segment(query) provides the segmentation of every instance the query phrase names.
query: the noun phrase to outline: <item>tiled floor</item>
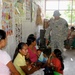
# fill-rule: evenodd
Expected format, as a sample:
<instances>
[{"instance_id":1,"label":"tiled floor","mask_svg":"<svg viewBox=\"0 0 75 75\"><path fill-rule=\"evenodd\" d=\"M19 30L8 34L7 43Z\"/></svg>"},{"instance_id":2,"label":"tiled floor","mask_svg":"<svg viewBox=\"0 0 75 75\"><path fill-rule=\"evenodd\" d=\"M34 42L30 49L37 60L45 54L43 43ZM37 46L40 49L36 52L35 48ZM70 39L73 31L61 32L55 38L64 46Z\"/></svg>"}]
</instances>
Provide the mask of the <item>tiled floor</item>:
<instances>
[{"instance_id":1,"label":"tiled floor","mask_svg":"<svg viewBox=\"0 0 75 75\"><path fill-rule=\"evenodd\" d=\"M75 75L75 50L68 50L64 52L65 57L64 61L65 67L64 71L64 75Z\"/></svg>"}]
</instances>

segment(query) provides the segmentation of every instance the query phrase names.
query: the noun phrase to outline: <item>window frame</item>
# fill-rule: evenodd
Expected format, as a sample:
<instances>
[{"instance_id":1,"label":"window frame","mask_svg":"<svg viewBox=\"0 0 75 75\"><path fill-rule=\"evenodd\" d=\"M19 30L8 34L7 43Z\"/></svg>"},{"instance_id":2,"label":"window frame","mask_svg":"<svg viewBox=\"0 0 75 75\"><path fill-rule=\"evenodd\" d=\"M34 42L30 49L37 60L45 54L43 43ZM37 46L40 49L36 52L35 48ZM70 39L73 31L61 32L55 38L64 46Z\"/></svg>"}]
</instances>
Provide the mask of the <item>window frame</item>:
<instances>
[{"instance_id":1,"label":"window frame","mask_svg":"<svg viewBox=\"0 0 75 75\"><path fill-rule=\"evenodd\" d=\"M46 2L49 1L57 1L58 3L58 9L55 9L61 11L66 11L68 10L66 9L67 10L63 9L64 10L60 9L60 2L63 1L70 1L70 0L45 0L45 15L46 17L46 12L49 11L54 11L54 9L47 9L46 6L47 6ZM75 12L75 8L72 7L75 7L75 5L72 3L75 2L74 0L71 0L71 5L71 10L69 10L67 11L71 12L71 22L70 24L72 25L73 20L72 16L73 17L72 15L74 14L72 12Z\"/></svg>"}]
</instances>

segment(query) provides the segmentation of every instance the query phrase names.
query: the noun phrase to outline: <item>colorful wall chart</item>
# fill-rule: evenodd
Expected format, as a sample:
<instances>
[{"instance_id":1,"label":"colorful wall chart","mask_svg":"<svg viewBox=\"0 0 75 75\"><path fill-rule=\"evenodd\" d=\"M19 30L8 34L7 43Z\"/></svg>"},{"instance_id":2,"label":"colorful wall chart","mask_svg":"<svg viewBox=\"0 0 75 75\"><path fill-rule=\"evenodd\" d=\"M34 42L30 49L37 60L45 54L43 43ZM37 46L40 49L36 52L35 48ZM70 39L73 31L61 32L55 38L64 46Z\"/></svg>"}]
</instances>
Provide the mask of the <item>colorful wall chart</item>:
<instances>
[{"instance_id":1,"label":"colorful wall chart","mask_svg":"<svg viewBox=\"0 0 75 75\"><path fill-rule=\"evenodd\" d=\"M34 21L37 19L35 18L36 16L35 12L36 14L36 7L35 9L36 5L34 1L32 1L32 5L30 6L32 6L31 11L31 20Z\"/></svg>"},{"instance_id":2,"label":"colorful wall chart","mask_svg":"<svg viewBox=\"0 0 75 75\"><path fill-rule=\"evenodd\" d=\"M25 10L26 14L26 20L31 21L31 0L26 0L26 4L25 2L26 6L26 12Z\"/></svg>"},{"instance_id":3,"label":"colorful wall chart","mask_svg":"<svg viewBox=\"0 0 75 75\"><path fill-rule=\"evenodd\" d=\"M7 35L12 35L13 31L11 30L13 30L12 23L12 3L10 2L3 2L2 9L2 20L1 21L2 25L2 29L6 31Z\"/></svg>"},{"instance_id":4,"label":"colorful wall chart","mask_svg":"<svg viewBox=\"0 0 75 75\"><path fill-rule=\"evenodd\" d=\"M22 19L20 18L17 19L16 17L15 22L15 32L16 42L17 46L22 40Z\"/></svg>"},{"instance_id":5,"label":"colorful wall chart","mask_svg":"<svg viewBox=\"0 0 75 75\"><path fill-rule=\"evenodd\" d=\"M15 10L15 15L22 16L24 15L23 3L20 1L15 2L15 6L14 4Z\"/></svg>"}]
</instances>

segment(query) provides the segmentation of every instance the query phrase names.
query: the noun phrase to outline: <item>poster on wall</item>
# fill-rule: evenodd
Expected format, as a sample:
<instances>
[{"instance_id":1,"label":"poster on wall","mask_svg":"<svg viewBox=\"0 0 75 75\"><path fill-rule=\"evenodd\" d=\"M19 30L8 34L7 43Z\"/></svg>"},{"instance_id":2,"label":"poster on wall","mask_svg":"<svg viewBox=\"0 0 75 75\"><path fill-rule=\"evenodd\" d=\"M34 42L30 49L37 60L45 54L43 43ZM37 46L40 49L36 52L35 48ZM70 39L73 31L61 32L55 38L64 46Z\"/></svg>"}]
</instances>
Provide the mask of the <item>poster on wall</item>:
<instances>
[{"instance_id":1,"label":"poster on wall","mask_svg":"<svg viewBox=\"0 0 75 75\"><path fill-rule=\"evenodd\" d=\"M35 0L32 0L32 10L31 8L32 14L32 21L36 21L37 12L38 6L39 6Z\"/></svg>"},{"instance_id":2,"label":"poster on wall","mask_svg":"<svg viewBox=\"0 0 75 75\"><path fill-rule=\"evenodd\" d=\"M2 29L6 31L7 35L12 35L13 31L12 22L12 3L10 2L3 2L2 7L2 20L1 21L2 25Z\"/></svg>"},{"instance_id":3,"label":"poster on wall","mask_svg":"<svg viewBox=\"0 0 75 75\"><path fill-rule=\"evenodd\" d=\"M31 18L32 21L35 21L35 16L36 18L35 12L36 14L36 8L35 7L36 5L34 1L32 1L32 3L31 14L32 15Z\"/></svg>"},{"instance_id":4,"label":"poster on wall","mask_svg":"<svg viewBox=\"0 0 75 75\"><path fill-rule=\"evenodd\" d=\"M22 18L23 18L25 14L24 11L24 6L23 8L24 4L24 0L17 0L17 2L16 0L14 4L15 10L15 34L16 44L18 45L22 40Z\"/></svg>"},{"instance_id":5,"label":"poster on wall","mask_svg":"<svg viewBox=\"0 0 75 75\"><path fill-rule=\"evenodd\" d=\"M25 12L26 16L26 20L31 21L31 0L26 0L26 4L25 2L26 6L25 4L26 8L26 11Z\"/></svg>"},{"instance_id":6,"label":"poster on wall","mask_svg":"<svg viewBox=\"0 0 75 75\"><path fill-rule=\"evenodd\" d=\"M22 40L22 19L20 18L16 19L15 20L15 32L16 42L17 46Z\"/></svg>"},{"instance_id":7,"label":"poster on wall","mask_svg":"<svg viewBox=\"0 0 75 75\"><path fill-rule=\"evenodd\" d=\"M14 5L15 9L15 15L22 16L24 15L23 2L22 0L17 0L19 1L16 1Z\"/></svg>"}]
</instances>

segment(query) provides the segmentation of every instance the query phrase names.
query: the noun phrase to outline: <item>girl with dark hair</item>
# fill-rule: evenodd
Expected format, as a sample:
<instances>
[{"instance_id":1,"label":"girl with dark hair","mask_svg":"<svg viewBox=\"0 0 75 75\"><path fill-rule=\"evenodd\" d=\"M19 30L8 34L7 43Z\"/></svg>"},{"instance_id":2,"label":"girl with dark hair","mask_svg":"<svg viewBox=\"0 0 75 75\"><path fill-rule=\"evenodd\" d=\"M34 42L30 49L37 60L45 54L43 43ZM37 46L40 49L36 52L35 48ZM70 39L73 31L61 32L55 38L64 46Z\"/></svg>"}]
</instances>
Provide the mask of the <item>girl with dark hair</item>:
<instances>
[{"instance_id":1,"label":"girl with dark hair","mask_svg":"<svg viewBox=\"0 0 75 75\"><path fill-rule=\"evenodd\" d=\"M61 56L62 53L59 49L55 49L53 53L50 55L50 59L48 60L48 64L49 62L51 66L53 66L55 71L61 74L63 74L64 67L62 55Z\"/></svg>"},{"instance_id":2,"label":"girl with dark hair","mask_svg":"<svg viewBox=\"0 0 75 75\"><path fill-rule=\"evenodd\" d=\"M12 62L13 60L13 63L16 68L21 75L25 75L25 71L24 73L23 70L22 71L21 66L25 66L26 65L25 56L27 54L28 50L27 48L28 48L27 44L23 43L25 42L20 42L22 43L19 43L15 51L15 52Z\"/></svg>"},{"instance_id":3,"label":"girl with dark hair","mask_svg":"<svg viewBox=\"0 0 75 75\"><path fill-rule=\"evenodd\" d=\"M5 31L0 29L0 75L20 75L14 66L11 60L11 58L7 52L3 50L2 49L6 46L7 42L6 33Z\"/></svg>"},{"instance_id":4,"label":"girl with dark hair","mask_svg":"<svg viewBox=\"0 0 75 75\"><path fill-rule=\"evenodd\" d=\"M22 42L20 44L19 42L17 49L16 47L15 53L13 58L13 62L16 68L21 75L28 75L33 73L38 70L38 67L33 67L30 61L31 60L26 60L25 58L27 54L28 50L28 48L27 44L26 44Z\"/></svg>"},{"instance_id":5,"label":"girl with dark hair","mask_svg":"<svg viewBox=\"0 0 75 75\"><path fill-rule=\"evenodd\" d=\"M14 60L18 54L21 49L22 51L23 46L26 46L24 45L28 46L23 42L22 42L20 43L19 43L17 48L16 48L14 56L12 62L14 62Z\"/></svg>"},{"instance_id":6,"label":"girl with dark hair","mask_svg":"<svg viewBox=\"0 0 75 75\"><path fill-rule=\"evenodd\" d=\"M31 34L27 37L29 38L30 37L34 37L36 40L36 46L35 46L37 50L38 48L38 47L37 43L38 45L36 37L34 34Z\"/></svg>"},{"instance_id":7,"label":"girl with dark hair","mask_svg":"<svg viewBox=\"0 0 75 75\"><path fill-rule=\"evenodd\" d=\"M36 46L36 38L34 37L28 37L27 39L28 49L29 57L31 61L31 62L35 63L33 62L37 62L38 57L37 54L37 50L35 46Z\"/></svg>"},{"instance_id":8,"label":"girl with dark hair","mask_svg":"<svg viewBox=\"0 0 75 75\"><path fill-rule=\"evenodd\" d=\"M27 42L28 46L32 44L32 42L36 41L36 38L32 36L30 36L27 38ZM35 45L36 45L36 44L35 43Z\"/></svg>"},{"instance_id":9,"label":"girl with dark hair","mask_svg":"<svg viewBox=\"0 0 75 75\"><path fill-rule=\"evenodd\" d=\"M61 64L61 70L60 68L61 71L64 70L64 67L62 55L61 56L62 52L58 49L56 49L55 48L54 53L59 60L60 60Z\"/></svg>"}]
</instances>

